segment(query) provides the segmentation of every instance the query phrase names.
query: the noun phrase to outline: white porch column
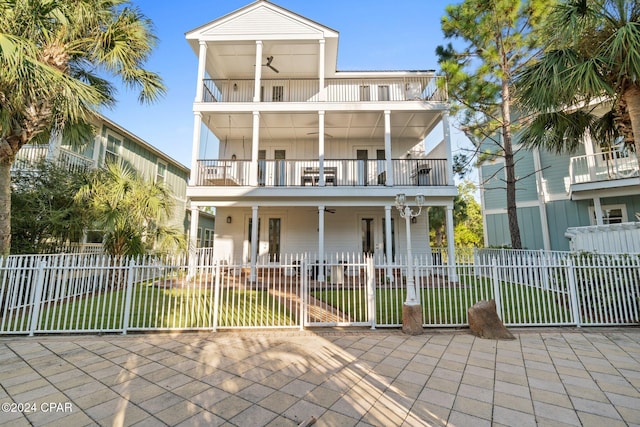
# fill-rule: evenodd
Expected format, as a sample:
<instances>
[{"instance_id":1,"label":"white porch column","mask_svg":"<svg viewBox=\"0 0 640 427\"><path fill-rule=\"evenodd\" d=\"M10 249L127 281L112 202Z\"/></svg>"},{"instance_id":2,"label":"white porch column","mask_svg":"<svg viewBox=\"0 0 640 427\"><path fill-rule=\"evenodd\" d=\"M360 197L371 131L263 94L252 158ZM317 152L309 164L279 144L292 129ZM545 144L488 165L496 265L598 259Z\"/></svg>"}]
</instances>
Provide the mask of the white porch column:
<instances>
[{"instance_id":1,"label":"white porch column","mask_svg":"<svg viewBox=\"0 0 640 427\"><path fill-rule=\"evenodd\" d=\"M197 177L199 172L198 167L198 160L200 148L201 133L202 119L202 114L199 112L194 112L194 123L192 145L191 168L189 184L191 186L195 186L197 183Z\"/></svg>"},{"instance_id":2,"label":"white porch column","mask_svg":"<svg viewBox=\"0 0 640 427\"><path fill-rule=\"evenodd\" d=\"M325 116L325 111L318 111L319 125L319 179L318 186L325 186L324 166L325 150L325 141L324 134L325 124L324 120Z\"/></svg>"},{"instance_id":3,"label":"white porch column","mask_svg":"<svg viewBox=\"0 0 640 427\"><path fill-rule=\"evenodd\" d=\"M453 212L453 204L447 206L446 211L446 222L447 244L448 259L447 259L449 275L449 280L453 281L457 280L457 276L455 266L455 248L454 235Z\"/></svg>"},{"instance_id":4,"label":"white porch column","mask_svg":"<svg viewBox=\"0 0 640 427\"><path fill-rule=\"evenodd\" d=\"M429 215L431 207L427 207L424 213L425 222L426 228L427 250L427 262L429 265L433 264L432 250L430 238L430 224Z\"/></svg>"},{"instance_id":5,"label":"white porch column","mask_svg":"<svg viewBox=\"0 0 640 427\"><path fill-rule=\"evenodd\" d=\"M251 252L250 261L250 281L255 282L257 277L256 272L257 257L259 248L258 241L258 227L259 221L258 214L259 206L252 206L252 218L251 239L251 243L250 248Z\"/></svg>"},{"instance_id":6,"label":"white porch column","mask_svg":"<svg viewBox=\"0 0 640 427\"><path fill-rule=\"evenodd\" d=\"M263 44L261 40L256 40L255 75L254 95L253 102L261 102L260 96L261 82L262 66Z\"/></svg>"},{"instance_id":7,"label":"white porch column","mask_svg":"<svg viewBox=\"0 0 640 427\"><path fill-rule=\"evenodd\" d=\"M324 256L325 250L324 243L324 227L325 211L325 207L325 205L318 206L318 270L318 274L316 280L323 283L325 279L324 274Z\"/></svg>"},{"instance_id":8,"label":"white porch column","mask_svg":"<svg viewBox=\"0 0 640 427\"><path fill-rule=\"evenodd\" d=\"M391 133L390 116L391 112L389 110L385 110L384 113L384 145L385 149L386 169L386 186L394 186L393 177L393 164L391 158Z\"/></svg>"},{"instance_id":9,"label":"white porch column","mask_svg":"<svg viewBox=\"0 0 640 427\"><path fill-rule=\"evenodd\" d=\"M318 67L319 85L319 101L326 101L325 78L325 39L321 39L319 42L319 63Z\"/></svg>"},{"instance_id":10,"label":"white porch column","mask_svg":"<svg viewBox=\"0 0 640 427\"><path fill-rule=\"evenodd\" d=\"M389 206L384 206L385 214L385 243L386 241L385 249L386 263L389 267L393 262L393 252L392 229L392 221L391 214L392 206L388 205ZM394 279L391 266L386 271L386 276L390 283L393 283Z\"/></svg>"},{"instance_id":11,"label":"white porch column","mask_svg":"<svg viewBox=\"0 0 640 427\"><path fill-rule=\"evenodd\" d=\"M544 184L543 172L541 164L541 160L539 151L537 147L534 147L532 151L538 194L538 203L541 222L543 244L544 250L551 250L550 238L546 206L546 196Z\"/></svg>"},{"instance_id":12,"label":"white porch column","mask_svg":"<svg viewBox=\"0 0 640 427\"><path fill-rule=\"evenodd\" d=\"M249 185L254 187L258 185L258 164L259 142L260 113L257 111L253 111L253 122L252 145L252 155L251 160Z\"/></svg>"},{"instance_id":13,"label":"white porch column","mask_svg":"<svg viewBox=\"0 0 640 427\"><path fill-rule=\"evenodd\" d=\"M197 84L195 102L203 102L204 84L204 80L206 69L206 63L207 45L205 41L199 41L199 54L198 67Z\"/></svg>"},{"instance_id":14,"label":"white porch column","mask_svg":"<svg viewBox=\"0 0 640 427\"><path fill-rule=\"evenodd\" d=\"M446 168L448 172L447 177L447 185L455 185L454 181L453 170L453 156L452 151L450 130L449 117L449 112L445 111L442 116L443 132L443 136L445 143L445 147L447 155L447 168Z\"/></svg>"},{"instance_id":15,"label":"white porch column","mask_svg":"<svg viewBox=\"0 0 640 427\"><path fill-rule=\"evenodd\" d=\"M596 219L596 225L604 225L604 221L603 219L601 201L599 197L594 197L593 201L594 203L594 208Z\"/></svg>"},{"instance_id":16,"label":"white porch column","mask_svg":"<svg viewBox=\"0 0 640 427\"><path fill-rule=\"evenodd\" d=\"M191 203L190 207L191 211L190 226L189 242L188 249L188 265L187 280L189 281L195 277L197 264L197 251L198 243L197 245L198 234L199 212L198 206L192 203Z\"/></svg>"}]
</instances>

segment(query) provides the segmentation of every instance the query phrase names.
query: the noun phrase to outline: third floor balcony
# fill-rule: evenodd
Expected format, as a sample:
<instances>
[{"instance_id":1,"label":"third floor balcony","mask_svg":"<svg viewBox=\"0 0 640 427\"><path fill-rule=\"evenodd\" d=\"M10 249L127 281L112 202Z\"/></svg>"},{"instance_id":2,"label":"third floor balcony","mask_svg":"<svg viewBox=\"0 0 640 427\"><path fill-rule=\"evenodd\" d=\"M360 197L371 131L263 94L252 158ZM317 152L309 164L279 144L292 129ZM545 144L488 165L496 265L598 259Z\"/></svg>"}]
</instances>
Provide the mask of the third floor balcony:
<instances>
[{"instance_id":1,"label":"third floor balcony","mask_svg":"<svg viewBox=\"0 0 640 427\"><path fill-rule=\"evenodd\" d=\"M342 78L326 79L324 91L320 91L320 79L295 79L291 78L279 79L261 79L260 94L261 102L344 102L398 102L409 101L444 102L448 100L445 78L437 76L381 78L376 79ZM254 79L204 79L203 102L252 102L254 97L255 83Z\"/></svg>"}]
</instances>

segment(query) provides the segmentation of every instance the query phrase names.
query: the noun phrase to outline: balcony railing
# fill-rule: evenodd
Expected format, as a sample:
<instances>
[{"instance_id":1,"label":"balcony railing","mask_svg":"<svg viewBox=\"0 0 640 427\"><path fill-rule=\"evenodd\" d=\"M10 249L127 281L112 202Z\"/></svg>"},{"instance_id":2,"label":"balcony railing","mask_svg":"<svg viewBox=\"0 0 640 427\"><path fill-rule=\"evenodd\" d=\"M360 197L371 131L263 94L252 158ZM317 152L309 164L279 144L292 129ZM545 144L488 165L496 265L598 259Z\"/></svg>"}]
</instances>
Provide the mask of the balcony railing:
<instances>
[{"instance_id":1,"label":"balcony railing","mask_svg":"<svg viewBox=\"0 0 640 427\"><path fill-rule=\"evenodd\" d=\"M325 81L327 102L382 102L413 101L417 100L438 102L447 101L447 92L444 78L440 76L416 77L373 79L329 79ZM261 81L260 102L316 102L320 100L319 79L266 79ZM253 79L206 79L204 83L203 102L252 102L254 97L254 87L255 83Z\"/></svg>"},{"instance_id":2,"label":"balcony railing","mask_svg":"<svg viewBox=\"0 0 640 427\"><path fill-rule=\"evenodd\" d=\"M580 156L571 158L570 165L570 179L571 184L578 184L602 181L606 181L637 177L639 176L639 170L638 159L634 153L625 153L618 151L610 151L606 152Z\"/></svg>"},{"instance_id":3,"label":"balcony railing","mask_svg":"<svg viewBox=\"0 0 640 427\"><path fill-rule=\"evenodd\" d=\"M268 187L289 187L318 186L321 182L320 162L316 160L258 160L256 185ZM326 159L324 163L324 184L329 187L334 186L387 186L387 162L382 160ZM447 159L393 159L392 164L393 185L398 186L447 186ZM251 186L251 160L198 160L196 186Z\"/></svg>"},{"instance_id":4,"label":"balcony railing","mask_svg":"<svg viewBox=\"0 0 640 427\"><path fill-rule=\"evenodd\" d=\"M45 160L49 152L49 145L25 145L19 150L14 163L12 169L17 170L31 169L35 168L37 164ZM62 167L74 172L89 169L94 167L94 160L88 158L64 148L60 148L57 157L56 162L58 166Z\"/></svg>"}]
</instances>

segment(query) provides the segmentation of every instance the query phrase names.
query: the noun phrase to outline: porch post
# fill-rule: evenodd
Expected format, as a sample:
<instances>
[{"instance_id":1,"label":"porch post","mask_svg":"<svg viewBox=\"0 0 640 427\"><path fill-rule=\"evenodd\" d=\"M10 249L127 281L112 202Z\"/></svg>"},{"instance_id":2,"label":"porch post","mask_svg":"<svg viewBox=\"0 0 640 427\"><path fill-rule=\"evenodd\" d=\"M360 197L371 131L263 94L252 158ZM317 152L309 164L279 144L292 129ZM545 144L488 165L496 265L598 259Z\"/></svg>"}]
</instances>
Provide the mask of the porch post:
<instances>
[{"instance_id":1,"label":"porch post","mask_svg":"<svg viewBox=\"0 0 640 427\"><path fill-rule=\"evenodd\" d=\"M454 181L453 170L453 156L452 152L450 131L449 116L449 111L444 111L442 117L443 131L443 135L445 143L445 148L447 155L447 185L455 185Z\"/></svg>"},{"instance_id":2,"label":"porch post","mask_svg":"<svg viewBox=\"0 0 640 427\"><path fill-rule=\"evenodd\" d=\"M391 112L388 110L384 110L384 124L385 128L384 133L385 158L386 162L386 179L385 186L394 186L393 177L393 165L391 157L391 133L390 116Z\"/></svg>"},{"instance_id":3,"label":"porch post","mask_svg":"<svg viewBox=\"0 0 640 427\"><path fill-rule=\"evenodd\" d=\"M391 266L393 262L393 252L392 229L391 212L392 206L388 205L389 206L384 206L385 214L385 243L386 241L385 249L386 263L388 267L386 272L387 278L393 284L394 279Z\"/></svg>"},{"instance_id":4,"label":"porch post","mask_svg":"<svg viewBox=\"0 0 640 427\"><path fill-rule=\"evenodd\" d=\"M544 185L543 173L541 163L540 153L537 147L534 147L532 151L537 186L538 188L538 204L541 221L543 244L545 250L551 250L549 228L546 207L546 195Z\"/></svg>"},{"instance_id":5,"label":"porch post","mask_svg":"<svg viewBox=\"0 0 640 427\"><path fill-rule=\"evenodd\" d=\"M431 243L430 238L430 224L429 215L431 207L427 207L426 210L424 217L425 219L426 228L427 250L427 264L431 266L432 264L433 266L433 260Z\"/></svg>"},{"instance_id":6,"label":"porch post","mask_svg":"<svg viewBox=\"0 0 640 427\"><path fill-rule=\"evenodd\" d=\"M318 66L319 86L319 101L326 101L325 80L325 39L321 39L319 42L319 62Z\"/></svg>"},{"instance_id":7,"label":"porch post","mask_svg":"<svg viewBox=\"0 0 640 427\"><path fill-rule=\"evenodd\" d=\"M198 160L200 149L201 132L202 120L202 114L199 112L194 112L194 124L192 144L191 168L189 184L191 186L197 185L198 180L197 178L199 173L198 166Z\"/></svg>"},{"instance_id":8,"label":"porch post","mask_svg":"<svg viewBox=\"0 0 640 427\"><path fill-rule=\"evenodd\" d=\"M318 186L325 186L324 166L325 150L324 129L325 129L324 125L325 111L318 111L319 125L319 161L319 179Z\"/></svg>"},{"instance_id":9,"label":"porch post","mask_svg":"<svg viewBox=\"0 0 640 427\"><path fill-rule=\"evenodd\" d=\"M594 203L594 208L596 219L596 225L603 225L604 223L602 212L602 210L601 201L599 197L594 197L593 201Z\"/></svg>"},{"instance_id":10,"label":"porch post","mask_svg":"<svg viewBox=\"0 0 640 427\"><path fill-rule=\"evenodd\" d=\"M191 281L195 276L196 272L197 258L198 236L199 212L199 208L193 203L191 203L190 234L189 232L188 259L189 259L188 266L188 281Z\"/></svg>"},{"instance_id":11,"label":"porch post","mask_svg":"<svg viewBox=\"0 0 640 427\"><path fill-rule=\"evenodd\" d=\"M259 248L258 247L258 222L259 224L258 212L259 206L252 206L252 218L251 239L251 243L250 248L251 252L250 261L250 281L255 282L257 277L256 272L257 256Z\"/></svg>"},{"instance_id":12,"label":"porch post","mask_svg":"<svg viewBox=\"0 0 640 427\"><path fill-rule=\"evenodd\" d=\"M457 276L455 266L455 247L454 236L453 213L453 204L447 206L446 210L447 244L448 248L447 249L448 260L447 258L449 279L451 281L457 281Z\"/></svg>"},{"instance_id":13,"label":"porch post","mask_svg":"<svg viewBox=\"0 0 640 427\"><path fill-rule=\"evenodd\" d=\"M199 43L199 56L198 67L197 84L195 102L203 102L204 82L206 63L207 46L206 41L201 40Z\"/></svg>"},{"instance_id":14,"label":"porch post","mask_svg":"<svg viewBox=\"0 0 640 427\"><path fill-rule=\"evenodd\" d=\"M324 255L325 251L324 244L324 230L325 208L324 204L323 205L318 206L318 270L318 274L316 280L319 282L324 282L325 278L324 273Z\"/></svg>"},{"instance_id":15,"label":"porch post","mask_svg":"<svg viewBox=\"0 0 640 427\"><path fill-rule=\"evenodd\" d=\"M255 76L254 93L253 102L259 102L261 101L260 97L261 81L262 66L263 44L261 40L257 40L256 43L255 72Z\"/></svg>"},{"instance_id":16,"label":"porch post","mask_svg":"<svg viewBox=\"0 0 640 427\"><path fill-rule=\"evenodd\" d=\"M257 111L253 111L253 122L252 145L252 153L250 171L251 173L249 181L249 185L254 187L258 185L258 164L259 142L260 113Z\"/></svg>"}]
</instances>

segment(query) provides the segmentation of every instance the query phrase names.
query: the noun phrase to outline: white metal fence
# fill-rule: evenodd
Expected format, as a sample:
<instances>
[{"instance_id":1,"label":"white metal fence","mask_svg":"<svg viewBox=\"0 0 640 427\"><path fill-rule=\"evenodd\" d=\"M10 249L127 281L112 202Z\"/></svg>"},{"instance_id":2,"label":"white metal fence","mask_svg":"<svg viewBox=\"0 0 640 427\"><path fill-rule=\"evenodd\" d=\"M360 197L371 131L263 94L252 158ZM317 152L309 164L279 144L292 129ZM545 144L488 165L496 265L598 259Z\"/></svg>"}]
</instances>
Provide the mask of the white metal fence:
<instances>
[{"instance_id":1,"label":"white metal fence","mask_svg":"<svg viewBox=\"0 0 640 427\"><path fill-rule=\"evenodd\" d=\"M407 264L403 258L391 263L355 254L338 254L321 258L311 254L283 255L276 261L261 258L255 266L218 261L204 253L190 260L151 257L136 259L116 259L94 254L79 254L32 256L12 256L0 261L0 334L151 331L156 330L215 330L223 328L299 328L321 326L343 326L396 327L402 324L402 304L406 297L405 283ZM448 265L440 252L414 260L416 285L426 327L459 327L468 325L467 309L480 300L495 299L500 317L507 326L598 325L633 325L639 322L640 255L628 255L527 251L487 250L460 254L455 265Z\"/></svg>"}]
</instances>

